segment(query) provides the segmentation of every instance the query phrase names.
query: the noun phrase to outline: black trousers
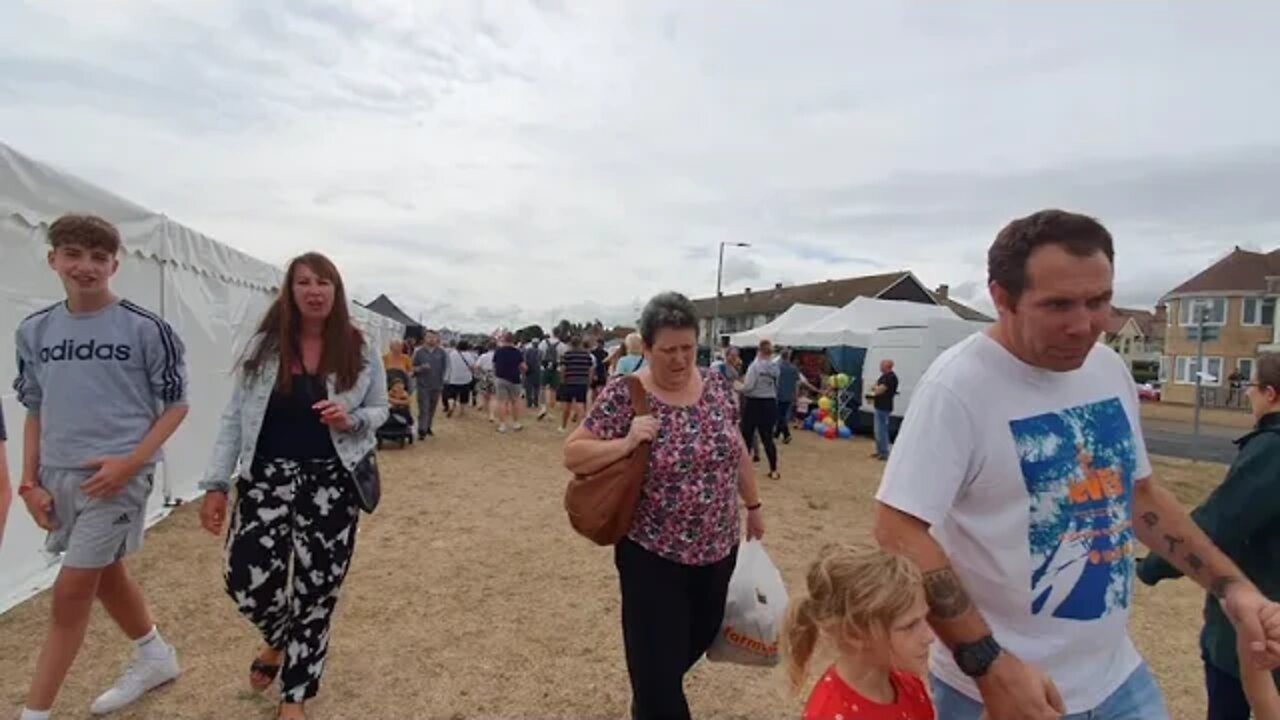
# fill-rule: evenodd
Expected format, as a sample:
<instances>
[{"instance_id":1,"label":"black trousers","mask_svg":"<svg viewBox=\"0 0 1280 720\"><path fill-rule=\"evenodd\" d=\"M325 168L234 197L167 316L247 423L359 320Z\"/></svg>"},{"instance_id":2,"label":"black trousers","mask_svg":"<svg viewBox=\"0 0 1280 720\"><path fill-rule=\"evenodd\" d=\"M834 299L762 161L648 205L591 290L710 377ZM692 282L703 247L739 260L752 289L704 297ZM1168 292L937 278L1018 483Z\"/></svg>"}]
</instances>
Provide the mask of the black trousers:
<instances>
[{"instance_id":1,"label":"black trousers","mask_svg":"<svg viewBox=\"0 0 1280 720\"><path fill-rule=\"evenodd\" d=\"M1207 716L1208 720L1250 720L1251 710L1240 679L1223 670L1217 668L1205 660L1204 664L1208 701Z\"/></svg>"},{"instance_id":2,"label":"black trousers","mask_svg":"<svg viewBox=\"0 0 1280 720\"><path fill-rule=\"evenodd\" d=\"M754 452L756 434L764 447L771 471L776 471L778 465L775 438L778 410L777 400L772 398L745 398L743 408L741 423L742 433L748 447Z\"/></svg>"},{"instance_id":3,"label":"black trousers","mask_svg":"<svg viewBox=\"0 0 1280 720\"><path fill-rule=\"evenodd\" d=\"M736 564L737 548L724 560L709 566L688 566L665 559L645 549L627 538L615 547L615 561L621 585L623 632L627 666L632 690L631 720L692 720L683 688L683 677L704 654L718 634L723 619L729 581Z\"/></svg>"}]
</instances>

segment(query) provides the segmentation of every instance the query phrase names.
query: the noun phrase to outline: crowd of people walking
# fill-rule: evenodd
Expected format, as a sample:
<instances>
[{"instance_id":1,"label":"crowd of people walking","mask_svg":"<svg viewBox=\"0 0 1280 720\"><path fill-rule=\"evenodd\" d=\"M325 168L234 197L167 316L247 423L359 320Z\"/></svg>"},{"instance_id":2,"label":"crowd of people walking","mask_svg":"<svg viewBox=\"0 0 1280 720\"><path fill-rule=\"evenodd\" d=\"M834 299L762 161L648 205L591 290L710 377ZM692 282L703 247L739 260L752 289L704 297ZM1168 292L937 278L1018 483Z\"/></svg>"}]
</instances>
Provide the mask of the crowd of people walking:
<instances>
[{"instance_id":1,"label":"crowd of people walking","mask_svg":"<svg viewBox=\"0 0 1280 720\"><path fill-rule=\"evenodd\" d=\"M811 688L804 719L1168 720L1160 688L1127 633L1134 573L1150 585L1182 574L1206 590L1204 657L1211 719L1280 716L1273 670L1280 666L1279 494L1280 355L1261 356L1246 389L1257 423L1222 486L1191 515L1155 479L1141 434L1134 379L1115 353L1095 342L1109 314L1115 252L1110 233L1092 217L1047 210L1009 223L989 247L988 268L999 321L946 351L922 377L891 453L885 432L876 454L886 460L871 539L833 542L814 558L780 635L795 689ZM646 304L636 333L611 354L597 338L530 339L518 345L508 332L479 347L426 334L412 346L375 347L351 321L341 273L326 256L307 252L288 263L284 283L239 360L201 489L200 524L224 542L224 592L261 640L245 651L247 684L258 693L279 684L279 718L301 718L322 685L334 615L355 549L361 515L378 507L377 433L411 389L417 400L416 433L432 438L437 407L452 418L477 408L503 432L520 431L526 409L541 419L559 404L564 466L577 476L595 473L646 446L649 458L629 531L613 548L632 720L690 719L683 680L720 632L741 542L765 537L765 497L781 478L776 437L789 441L789 405L808 381L767 341L747 368L731 347L708 368L698 366L698 318L687 297L661 293ZM146 505L163 446L188 414L183 339L164 319L111 292L122 242L116 227L94 216L68 215L49 226L49 260L66 298L25 318L16 330L18 400L26 409L19 497L63 562L51 593L52 613L20 719L45 720L83 643L95 599L133 643L133 658L119 680L92 704L95 715L121 710L181 674L177 651L161 634L125 560L142 548ZM890 363L869 393L878 411L891 402L897 384ZM824 650L835 659L811 687L808 664ZM772 484L756 482L757 444L763 446ZM7 435L0 416L0 469ZM1139 561L1138 542L1152 551Z\"/></svg>"}]
</instances>

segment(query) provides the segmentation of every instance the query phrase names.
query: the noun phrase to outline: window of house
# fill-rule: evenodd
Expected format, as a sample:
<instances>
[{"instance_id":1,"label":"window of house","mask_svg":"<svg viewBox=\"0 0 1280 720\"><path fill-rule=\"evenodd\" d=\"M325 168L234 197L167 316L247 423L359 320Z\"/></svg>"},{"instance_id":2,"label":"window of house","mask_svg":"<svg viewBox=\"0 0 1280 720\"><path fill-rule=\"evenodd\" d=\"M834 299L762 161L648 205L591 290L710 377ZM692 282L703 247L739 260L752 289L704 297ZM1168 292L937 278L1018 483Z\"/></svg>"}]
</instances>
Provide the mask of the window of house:
<instances>
[{"instance_id":1,"label":"window of house","mask_svg":"<svg viewBox=\"0 0 1280 720\"><path fill-rule=\"evenodd\" d=\"M1169 378L1168 376L1170 357L1168 356L1161 356L1159 361L1158 380L1162 383L1167 382Z\"/></svg>"},{"instance_id":2,"label":"window of house","mask_svg":"<svg viewBox=\"0 0 1280 720\"><path fill-rule=\"evenodd\" d=\"M1196 381L1197 366L1196 357L1192 356L1177 356L1175 364L1175 382L1179 384L1187 384L1194 385ZM1212 381L1205 379L1201 380L1201 385L1218 386L1222 385L1222 357L1204 357L1205 365L1205 372L1214 379Z\"/></svg>"},{"instance_id":3,"label":"window of house","mask_svg":"<svg viewBox=\"0 0 1280 720\"><path fill-rule=\"evenodd\" d=\"M1131 340L1128 338L1123 338L1121 345L1122 347L1121 354L1126 356L1130 354L1131 344Z\"/></svg>"},{"instance_id":4,"label":"window of house","mask_svg":"<svg viewBox=\"0 0 1280 720\"><path fill-rule=\"evenodd\" d=\"M1185 298L1179 302L1180 326L1193 326L1198 324L1198 313L1203 312L1208 312L1205 325L1216 326L1224 325L1226 321L1227 299L1223 297L1209 298Z\"/></svg>"},{"instance_id":5,"label":"window of house","mask_svg":"<svg viewBox=\"0 0 1280 720\"><path fill-rule=\"evenodd\" d=\"M1253 377L1255 360L1254 358L1238 358L1236 365L1236 369L1242 381L1246 383L1252 381Z\"/></svg>"},{"instance_id":6,"label":"window of house","mask_svg":"<svg viewBox=\"0 0 1280 720\"><path fill-rule=\"evenodd\" d=\"M1249 326L1273 326L1275 310L1275 298L1247 297L1242 300L1242 324Z\"/></svg>"}]
</instances>

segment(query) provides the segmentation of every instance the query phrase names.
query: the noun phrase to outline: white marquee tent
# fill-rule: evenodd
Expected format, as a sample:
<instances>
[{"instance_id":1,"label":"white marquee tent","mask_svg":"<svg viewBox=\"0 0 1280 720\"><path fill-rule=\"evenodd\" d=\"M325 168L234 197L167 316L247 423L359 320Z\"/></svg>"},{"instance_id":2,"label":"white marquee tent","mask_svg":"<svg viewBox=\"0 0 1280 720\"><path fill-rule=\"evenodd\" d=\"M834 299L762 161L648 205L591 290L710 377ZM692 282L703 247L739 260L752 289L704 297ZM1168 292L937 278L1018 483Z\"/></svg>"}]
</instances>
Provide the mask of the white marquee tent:
<instances>
[{"instance_id":1,"label":"white marquee tent","mask_svg":"<svg viewBox=\"0 0 1280 720\"><path fill-rule=\"evenodd\" d=\"M46 229L53 219L66 212L96 213L120 228L126 246L112 287L120 294L163 316L181 336L187 348L190 414L166 447L166 460L158 470L158 490L151 499L149 522L161 520L172 504L197 497L196 483L207 464L221 411L230 395L234 360L284 277L282 269L261 261L83 181L24 156L0 142L0 380L0 398L10 438L7 449L9 472L14 485L20 480L22 409L15 400L10 384L16 371L13 332L22 318L63 298L60 284L46 264ZM0 613L48 585L59 560L43 553L43 536L16 497L0 549ZM403 325L350 303L353 319L380 348L403 333Z\"/></svg>"},{"instance_id":2,"label":"white marquee tent","mask_svg":"<svg viewBox=\"0 0 1280 720\"><path fill-rule=\"evenodd\" d=\"M768 339L776 343L778 335L784 331L808 326L837 309L831 306L796 303L768 323L758 328L730 335L730 343L737 347L748 347L757 345L761 340Z\"/></svg>"},{"instance_id":3,"label":"white marquee tent","mask_svg":"<svg viewBox=\"0 0 1280 720\"><path fill-rule=\"evenodd\" d=\"M878 328L899 323L925 320L931 318L954 318L958 317L953 311L944 306L900 300L884 300L865 297L857 297L845 306L830 312L808 325L781 330L773 339L775 343L783 346L823 348L845 346L866 348L869 343L871 336Z\"/></svg>"}]
</instances>

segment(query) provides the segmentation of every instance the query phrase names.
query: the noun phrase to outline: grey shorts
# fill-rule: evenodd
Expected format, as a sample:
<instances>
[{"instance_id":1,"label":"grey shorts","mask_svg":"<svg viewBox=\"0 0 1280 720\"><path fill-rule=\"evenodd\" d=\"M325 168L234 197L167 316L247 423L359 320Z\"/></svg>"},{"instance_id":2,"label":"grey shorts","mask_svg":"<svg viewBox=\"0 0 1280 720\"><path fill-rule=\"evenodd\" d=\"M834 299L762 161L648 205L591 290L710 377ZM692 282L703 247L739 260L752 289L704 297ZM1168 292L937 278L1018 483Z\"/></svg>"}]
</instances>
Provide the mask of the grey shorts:
<instances>
[{"instance_id":1,"label":"grey shorts","mask_svg":"<svg viewBox=\"0 0 1280 720\"><path fill-rule=\"evenodd\" d=\"M522 390L521 385L501 379L496 379L497 393L497 397L500 402L510 401L515 402L520 399Z\"/></svg>"},{"instance_id":2,"label":"grey shorts","mask_svg":"<svg viewBox=\"0 0 1280 720\"><path fill-rule=\"evenodd\" d=\"M94 472L82 469L40 468L40 484L52 496L55 527L46 538L46 550L51 553L63 553L62 563L65 567L91 569L107 567L142 548L145 527L147 502L153 488L154 470L150 467L135 477L115 496L92 498L83 493L81 486Z\"/></svg>"}]
</instances>

